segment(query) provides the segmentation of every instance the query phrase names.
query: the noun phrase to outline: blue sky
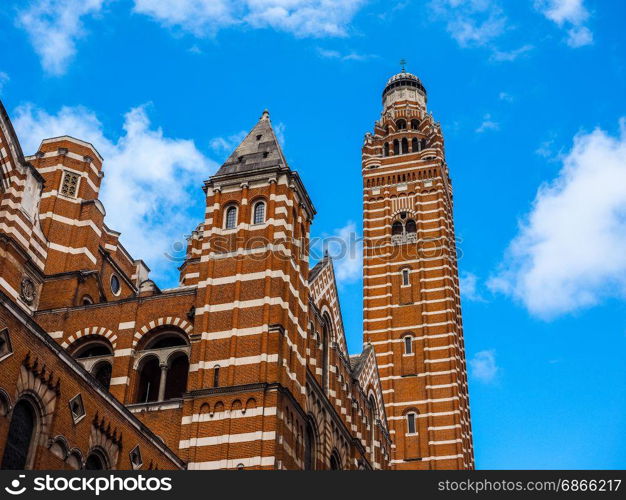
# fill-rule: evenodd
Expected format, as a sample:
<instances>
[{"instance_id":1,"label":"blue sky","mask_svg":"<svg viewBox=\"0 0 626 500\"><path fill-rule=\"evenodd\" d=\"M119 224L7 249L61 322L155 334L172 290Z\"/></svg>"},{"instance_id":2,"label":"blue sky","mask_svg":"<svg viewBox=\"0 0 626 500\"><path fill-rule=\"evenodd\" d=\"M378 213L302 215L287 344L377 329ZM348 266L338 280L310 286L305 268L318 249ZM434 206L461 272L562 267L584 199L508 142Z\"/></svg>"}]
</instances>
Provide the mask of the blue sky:
<instances>
[{"instance_id":1,"label":"blue sky","mask_svg":"<svg viewBox=\"0 0 626 500\"><path fill-rule=\"evenodd\" d=\"M291 166L300 172L318 211L312 235L346 237L352 231L361 232L360 146L379 115L381 91L387 78L398 71L401 57L429 90L429 108L442 125L453 182L476 458L479 468L624 468L626 464L626 188L626 38L623 31L626 3L594 0L422 0L390 2L371 0L44 0L21 2L5 0L0 16L0 95L12 118L26 154L33 154L42 138L66 133L93 142L106 159L103 192L109 226L123 232L122 240L137 258L145 257L161 287L176 286L177 244L201 220L203 208L201 181L212 174L267 107ZM362 340L360 262L358 256L337 261L344 318L351 352L359 352Z\"/></svg>"}]
</instances>

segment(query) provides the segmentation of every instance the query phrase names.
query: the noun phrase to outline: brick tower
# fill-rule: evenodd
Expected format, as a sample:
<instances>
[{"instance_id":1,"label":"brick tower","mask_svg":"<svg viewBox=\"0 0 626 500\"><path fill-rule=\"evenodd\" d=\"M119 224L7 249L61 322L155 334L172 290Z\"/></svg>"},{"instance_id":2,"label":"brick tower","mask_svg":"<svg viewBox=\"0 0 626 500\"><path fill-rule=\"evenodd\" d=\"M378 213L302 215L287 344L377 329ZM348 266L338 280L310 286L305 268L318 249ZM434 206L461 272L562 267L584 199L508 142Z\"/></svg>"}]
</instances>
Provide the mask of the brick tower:
<instances>
[{"instance_id":1,"label":"brick tower","mask_svg":"<svg viewBox=\"0 0 626 500\"><path fill-rule=\"evenodd\" d=\"M427 111L427 93L419 79L404 70L388 80L383 93L383 111L372 132L366 135L362 153L362 167L364 198L364 339L375 347L391 436L394 443L392 466L396 469L469 469L474 465L453 217L452 189L445 157L443 139L440 126Z\"/></svg>"}]
</instances>

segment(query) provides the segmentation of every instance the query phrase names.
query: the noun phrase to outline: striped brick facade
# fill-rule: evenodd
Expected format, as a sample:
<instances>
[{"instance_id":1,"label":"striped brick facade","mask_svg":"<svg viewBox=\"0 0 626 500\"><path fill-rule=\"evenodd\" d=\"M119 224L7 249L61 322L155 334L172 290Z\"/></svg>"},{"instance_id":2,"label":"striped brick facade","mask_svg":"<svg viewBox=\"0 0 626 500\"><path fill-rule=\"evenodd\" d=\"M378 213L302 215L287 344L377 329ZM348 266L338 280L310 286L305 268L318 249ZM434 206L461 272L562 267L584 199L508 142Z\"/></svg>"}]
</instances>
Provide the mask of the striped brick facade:
<instances>
[{"instance_id":1,"label":"striped brick facade","mask_svg":"<svg viewBox=\"0 0 626 500\"><path fill-rule=\"evenodd\" d=\"M392 467L396 469L466 469L474 467L473 453L453 216L452 189L445 157L441 127L427 110L426 91L416 76L403 72L389 79L383 94L383 111L372 132L366 135L362 153L364 229L364 337L375 349L389 427L393 443Z\"/></svg>"},{"instance_id":2,"label":"striped brick facade","mask_svg":"<svg viewBox=\"0 0 626 500\"><path fill-rule=\"evenodd\" d=\"M203 220L189 236L186 258L180 267L180 286L162 291L149 277L149 268L140 260L134 260L119 242L120 234L105 226L105 208L97 197L106 167L92 144L67 136L44 140L34 156L24 157L3 109L2 180L0 223L0 289L74 363L73 369L83 377L93 377L93 386L126 407L125 418L146 432L148 441L155 440L189 469L387 469L391 459L392 448L374 350L368 345L360 355L349 357L332 263L328 257L309 270L309 230L316 211L297 173L289 168L266 113L216 174L205 182L206 208ZM14 338L20 331L11 323L8 309L6 321L0 314L0 329L7 327ZM100 401L99 419L117 412ZM15 392L9 381L0 379L0 391ZM110 458L110 466L126 468L129 462ZM151 461L165 469L168 455ZM10 410L0 418L11 419Z\"/></svg>"}]
</instances>

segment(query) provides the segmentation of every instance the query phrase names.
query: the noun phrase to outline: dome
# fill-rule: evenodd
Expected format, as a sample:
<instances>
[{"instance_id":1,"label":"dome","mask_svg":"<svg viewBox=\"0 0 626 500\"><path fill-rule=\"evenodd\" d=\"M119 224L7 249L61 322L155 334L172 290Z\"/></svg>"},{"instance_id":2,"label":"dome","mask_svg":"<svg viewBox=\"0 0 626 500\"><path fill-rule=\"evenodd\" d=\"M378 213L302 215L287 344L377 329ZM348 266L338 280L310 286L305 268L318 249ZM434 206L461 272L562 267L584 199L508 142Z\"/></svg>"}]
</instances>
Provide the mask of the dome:
<instances>
[{"instance_id":1,"label":"dome","mask_svg":"<svg viewBox=\"0 0 626 500\"><path fill-rule=\"evenodd\" d=\"M410 73L404 71L393 76L388 80L383 93L383 98L391 91L399 87L413 87L419 89L426 97L426 90L418 77Z\"/></svg>"}]
</instances>

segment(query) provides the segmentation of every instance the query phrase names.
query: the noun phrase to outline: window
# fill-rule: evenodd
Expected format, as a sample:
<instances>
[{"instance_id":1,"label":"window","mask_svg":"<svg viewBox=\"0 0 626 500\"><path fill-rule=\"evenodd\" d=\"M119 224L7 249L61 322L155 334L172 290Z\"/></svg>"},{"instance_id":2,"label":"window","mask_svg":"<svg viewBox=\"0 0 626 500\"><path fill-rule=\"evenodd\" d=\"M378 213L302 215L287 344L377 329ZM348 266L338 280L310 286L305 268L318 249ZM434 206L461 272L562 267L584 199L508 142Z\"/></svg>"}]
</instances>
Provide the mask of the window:
<instances>
[{"instance_id":1,"label":"window","mask_svg":"<svg viewBox=\"0 0 626 500\"><path fill-rule=\"evenodd\" d=\"M158 358L151 356L143 362L139 374L139 382L137 390L136 402L141 403L145 403L157 401L159 393L159 390L161 371Z\"/></svg>"},{"instance_id":2,"label":"window","mask_svg":"<svg viewBox=\"0 0 626 500\"><path fill-rule=\"evenodd\" d=\"M400 221L397 221L393 223L392 228L392 235L396 236L398 235L402 235L404 230L403 225Z\"/></svg>"},{"instance_id":3,"label":"window","mask_svg":"<svg viewBox=\"0 0 626 500\"><path fill-rule=\"evenodd\" d=\"M12 354L12 347L9 335L8 329L6 328L0 331L0 360L5 358Z\"/></svg>"},{"instance_id":4,"label":"window","mask_svg":"<svg viewBox=\"0 0 626 500\"><path fill-rule=\"evenodd\" d=\"M403 269L402 272L402 286L410 286L410 270L408 269Z\"/></svg>"},{"instance_id":5,"label":"window","mask_svg":"<svg viewBox=\"0 0 626 500\"><path fill-rule=\"evenodd\" d=\"M171 357L168 365L164 391L163 396L165 400L172 399L181 398L186 391L187 382L189 370L189 363L187 355L183 353L178 353Z\"/></svg>"},{"instance_id":6,"label":"window","mask_svg":"<svg viewBox=\"0 0 626 500\"><path fill-rule=\"evenodd\" d=\"M254 206L253 215L253 224L261 224L265 222L265 203L261 201L257 202Z\"/></svg>"},{"instance_id":7,"label":"window","mask_svg":"<svg viewBox=\"0 0 626 500\"><path fill-rule=\"evenodd\" d=\"M405 354L412 354L413 351L412 346L413 339L412 336L408 335L404 337L404 348Z\"/></svg>"},{"instance_id":8,"label":"window","mask_svg":"<svg viewBox=\"0 0 626 500\"><path fill-rule=\"evenodd\" d=\"M406 223L406 232L409 233L416 233L417 231L416 224L415 220L411 219L409 219Z\"/></svg>"},{"instance_id":9,"label":"window","mask_svg":"<svg viewBox=\"0 0 626 500\"><path fill-rule=\"evenodd\" d=\"M104 361L99 363L95 366L93 370L92 375L104 389L108 390L110 386L111 377L112 371L112 365L108 362Z\"/></svg>"},{"instance_id":10,"label":"window","mask_svg":"<svg viewBox=\"0 0 626 500\"><path fill-rule=\"evenodd\" d=\"M304 460L304 470L314 470L315 468L316 443L315 438L315 432L312 424L309 420L306 425L305 432L304 454L305 452Z\"/></svg>"},{"instance_id":11,"label":"window","mask_svg":"<svg viewBox=\"0 0 626 500\"><path fill-rule=\"evenodd\" d=\"M406 121L402 119L396 122L396 128L399 130L405 130L407 126Z\"/></svg>"},{"instance_id":12,"label":"window","mask_svg":"<svg viewBox=\"0 0 626 500\"><path fill-rule=\"evenodd\" d=\"M399 155L400 153L400 144L398 140L396 139L393 141L394 155Z\"/></svg>"},{"instance_id":13,"label":"window","mask_svg":"<svg viewBox=\"0 0 626 500\"><path fill-rule=\"evenodd\" d=\"M415 434L416 432L416 414L412 412L408 413L406 417L407 421L407 434Z\"/></svg>"},{"instance_id":14,"label":"window","mask_svg":"<svg viewBox=\"0 0 626 500\"><path fill-rule=\"evenodd\" d=\"M219 378L220 366L218 365L214 367L213 380L213 386L215 387L219 387Z\"/></svg>"},{"instance_id":15,"label":"window","mask_svg":"<svg viewBox=\"0 0 626 500\"><path fill-rule=\"evenodd\" d=\"M15 406L13 410L5 446L2 462L0 468L4 470L26 470L28 457L35 432L36 416L34 408L28 401L21 399Z\"/></svg>"},{"instance_id":16,"label":"window","mask_svg":"<svg viewBox=\"0 0 626 500\"><path fill-rule=\"evenodd\" d=\"M134 470L135 469L140 469L143 464L143 462L139 445L137 445L130 451L129 456L131 464Z\"/></svg>"},{"instance_id":17,"label":"window","mask_svg":"<svg viewBox=\"0 0 626 500\"><path fill-rule=\"evenodd\" d=\"M402 154L406 154L409 152L408 149L408 140L407 138L403 138L401 142L401 152Z\"/></svg>"},{"instance_id":18,"label":"window","mask_svg":"<svg viewBox=\"0 0 626 500\"><path fill-rule=\"evenodd\" d=\"M120 291L121 291L121 287L119 279L116 275L112 275L110 283L111 289L114 295L119 295Z\"/></svg>"},{"instance_id":19,"label":"window","mask_svg":"<svg viewBox=\"0 0 626 500\"><path fill-rule=\"evenodd\" d=\"M389 143L385 143L383 148L384 152L383 153L385 157L389 156Z\"/></svg>"},{"instance_id":20,"label":"window","mask_svg":"<svg viewBox=\"0 0 626 500\"><path fill-rule=\"evenodd\" d=\"M338 453L335 449L331 454L330 461L330 470L337 471L342 470L341 461L341 460Z\"/></svg>"},{"instance_id":21,"label":"window","mask_svg":"<svg viewBox=\"0 0 626 500\"><path fill-rule=\"evenodd\" d=\"M326 315L324 318L324 323L322 331L322 380L323 390L326 391L328 383L329 357L330 333L330 318Z\"/></svg>"},{"instance_id":22,"label":"window","mask_svg":"<svg viewBox=\"0 0 626 500\"><path fill-rule=\"evenodd\" d=\"M93 299L88 295L84 295L81 300L81 304L84 305L90 305L94 303Z\"/></svg>"},{"instance_id":23,"label":"window","mask_svg":"<svg viewBox=\"0 0 626 500\"><path fill-rule=\"evenodd\" d=\"M413 119L412 121L411 119L411 129L416 130L419 128L419 121L417 119Z\"/></svg>"},{"instance_id":24,"label":"window","mask_svg":"<svg viewBox=\"0 0 626 500\"><path fill-rule=\"evenodd\" d=\"M65 171L63 177L61 187L61 194L68 197L76 197L79 181L80 175L77 173Z\"/></svg>"},{"instance_id":25,"label":"window","mask_svg":"<svg viewBox=\"0 0 626 500\"><path fill-rule=\"evenodd\" d=\"M412 152L419 152L420 148L419 147L419 141L417 138L413 138L412 141Z\"/></svg>"},{"instance_id":26,"label":"window","mask_svg":"<svg viewBox=\"0 0 626 500\"><path fill-rule=\"evenodd\" d=\"M235 206L231 206L227 208L225 218L225 229L234 229L236 228L237 220L237 209Z\"/></svg>"},{"instance_id":27,"label":"window","mask_svg":"<svg viewBox=\"0 0 626 500\"><path fill-rule=\"evenodd\" d=\"M73 420L74 424L76 424L86 415L81 395L78 394L72 398L69 402L69 406Z\"/></svg>"},{"instance_id":28,"label":"window","mask_svg":"<svg viewBox=\"0 0 626 500\"><path fill-rule=\"evenodd\" d=\"M85 470L106 470L106 462L102 454L96 451L92 451L88 456L85 463Z\"/></svg>"}]
</instances>

